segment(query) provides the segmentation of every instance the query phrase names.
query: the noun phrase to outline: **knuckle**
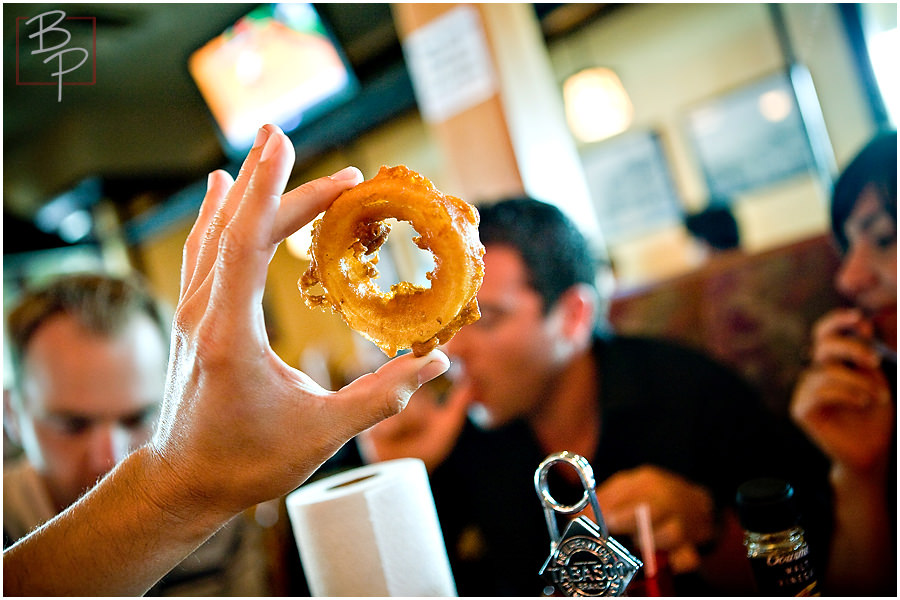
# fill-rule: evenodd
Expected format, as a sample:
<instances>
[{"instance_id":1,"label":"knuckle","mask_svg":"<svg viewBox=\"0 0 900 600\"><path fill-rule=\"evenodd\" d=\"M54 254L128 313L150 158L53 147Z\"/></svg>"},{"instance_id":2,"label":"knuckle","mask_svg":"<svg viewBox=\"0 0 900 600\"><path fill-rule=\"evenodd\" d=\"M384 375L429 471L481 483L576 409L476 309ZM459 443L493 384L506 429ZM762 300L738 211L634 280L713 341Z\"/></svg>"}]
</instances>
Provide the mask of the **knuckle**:
<instances>
[{"instance_id":1,"label":"knuckle","mask_svg":"<svg viewBox=\"0 0 900 600\"><path fill-rule=\"evenodd\" d=\"M326 193L333 184L332 180L325 178L319 178L303 183L299 188L304 194L313 195L318 195Z\"/></svg>"},{"instance_id":2,"label":"knuckle","mask_svg":"<svg viewBox=\"0 0 900 600\"><path fill-rule=\"evenodd\" d=\"M227 365L228 360L232 354L222 342L221 326L210 319L204 319L197 328L194 334L194 345L196 349L196 359L199 366L206 370L215 370Z\"/></svg>"},{"instance_id":3,"label":"knuckle","mask_svg":"<svg viewBox=\"0 0 900 600\"><path fill-rule=\"evenodd\" d=\"M222 231L218 241L218 255L220 260L227 264L232 264L240 260L246 251L244 240L231 225L225 227Z\"/></svg>"},{"instance_id":4,"label":"knuckle","mask_svg":"<svg viewBox=\"0 0 900 600\"><path fill-rule=\"evenodd\" d=\"M362 428L367 428L399 413L404 409L411 395L409 391L404 388L391 385L386 381L381 373L376 372L365 374L352 383L353 388L352 395L356 400L349 401L362 409L359 416L365 421L360 423Z\"/></svg>"},{"instance_id":5,"label":"knuckle","mask_svg":"<svg viewBox=\"0 0 900 600\"><path fill-rule=\"evenodd\" d=\"M222 209L217 209L204 232L204 242L208 243L217 239L219 232L225 228L226 217Z\"/></svg>"},{"instance_id":6,"label":"knuckle","mask_svg":"<svg viewBox=\"0 0 900 600\"><path fill-rule=\"evenodd\" d=\"M188 235L183 246L182 251L182 256L185 257L193 253L196 249L200 243L198 239L199 233L193 228Z\"/></svg>"},{"instance_id":7,"label":"knuckle","mask_svg":"<svg viewBox=\"0 0 900 600\"><path fill-rule=\"evenodd\" d=\"M180 335L181 335L190 330L193 319L189 305L181 304L174 310L173 321L173 330Z\"/></svg>"},{"instance_id":8,"label":"knuckle","mask_svg":"<svg viewBox=\"0 0 900 600\"><path fill-rule=\"evenodd\" d=\"M344 190L345 186L340 185L328 177L322 177L304 183L296 188L294 193L299 197L307 199L306 201L314 201L337 196L340 192Z\"/></svg>"},{"instance_id":9,"label":"knuckle","mask_svg":"<svg viewBox=\"0 0 900 600\"><path fill-rule=\"evenodd\" d=\"M396 391L392 391L385 394L376 407L379 421L383 420L398 414L404 410L410 396L404 392L397 393Z\"/></svg>"}]
</instances>

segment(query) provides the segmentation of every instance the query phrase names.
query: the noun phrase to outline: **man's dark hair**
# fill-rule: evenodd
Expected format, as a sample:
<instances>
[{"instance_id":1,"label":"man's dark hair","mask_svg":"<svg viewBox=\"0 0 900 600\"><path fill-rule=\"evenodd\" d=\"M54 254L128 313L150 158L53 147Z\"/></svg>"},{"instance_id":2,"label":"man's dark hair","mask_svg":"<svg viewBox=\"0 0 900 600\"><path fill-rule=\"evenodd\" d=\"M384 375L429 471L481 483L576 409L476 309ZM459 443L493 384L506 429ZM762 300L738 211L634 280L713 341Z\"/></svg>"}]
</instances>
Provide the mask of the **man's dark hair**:
<instances>
[{"instance_id":1,"label":"man's dark hair","mask_svg":"<svg viewBox=\"0 0 900 600\"><path fill-rule=\"evenodd\" d=\"M55 315L64 314L74 318L89 331L106 336L112 336L123 330L133 318L143 313L147 315L159 329L164 343L168 346L169 326L159 305L141 283L135 280L96 274L62 275L45 286L27 290L11 310L7 318L8 334L14 369L20 374L21 360L31 339L42 325Z\"/></svg>"},{"instance_id":2,"label":"man's dark hair","mask_svg":"<svg viewBox=\"0 0 900 600\"><path fill-rule=\"evenodd\" d=\"M897 149L897 131L879 133L864 147L844 170L834 185L832 196L831 215L832 231L841 250L846 251L849 244L844 229L846 221L854 209L863 190L871 186L888 214L896 221L897 179L898 158Z\"/></svg>"},{"instance_id":3,"label":"man's dark hair","mask_svg":"<svg viewBox=\"0 0 900 600\"><path fill-rule=\"evenodd\" d=\"M685 217L685 224L689 232L695 237L705 241L711 247L718 250L728 250L740 247L740 236L738 224L729 206L717 203L710 205L699 213L690 214Z\"/></svg>"},{"instance_id":4,"label":"man's dark hair","mask_svg":"<svg viewBox=\"0 0 900 600\"><path fill-rule=\"evenodd\" d=\"M597 262L591 251L587 240L570 219L555 206L527 197L516 197L479 207L480 217L479 236L484 245L506 245L517 251L522 258L529 277L528 283L543 299L545 311L549 311L558 298L574 284L586 284L596 288L596 276Z\"/></svg>"}]
</instances>

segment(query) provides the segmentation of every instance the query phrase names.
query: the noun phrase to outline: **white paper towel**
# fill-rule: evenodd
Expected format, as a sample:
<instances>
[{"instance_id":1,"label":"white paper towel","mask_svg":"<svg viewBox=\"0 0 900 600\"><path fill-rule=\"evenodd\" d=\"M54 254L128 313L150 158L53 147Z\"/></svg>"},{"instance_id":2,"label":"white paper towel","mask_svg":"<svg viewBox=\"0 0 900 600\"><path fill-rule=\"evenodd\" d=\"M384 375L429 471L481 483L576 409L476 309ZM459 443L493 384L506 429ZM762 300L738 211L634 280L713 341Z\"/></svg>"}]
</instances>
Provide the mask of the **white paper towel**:
<instances>
[{"instance_id":1,"label":"white paper towel","mask_svg":"<svg viewBox=\"0 0 900 600\"><path fill-rule=\"evenodd\" d=\"M287 496L286 505L311 593L315 596L456 596L456 590L424 464L420 459L404 458L370 465L346 471L301 487Z\"/></svg>"}]
</instances>

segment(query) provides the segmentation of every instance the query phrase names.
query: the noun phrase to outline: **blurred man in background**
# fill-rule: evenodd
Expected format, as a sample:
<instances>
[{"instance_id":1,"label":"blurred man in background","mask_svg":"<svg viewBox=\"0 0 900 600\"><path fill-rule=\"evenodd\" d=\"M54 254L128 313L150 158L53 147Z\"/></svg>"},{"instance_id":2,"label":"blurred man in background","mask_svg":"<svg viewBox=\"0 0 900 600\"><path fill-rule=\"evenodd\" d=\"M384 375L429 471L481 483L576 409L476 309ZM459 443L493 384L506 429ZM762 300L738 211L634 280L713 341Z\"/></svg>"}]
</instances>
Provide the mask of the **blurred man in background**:
<instances>
[{"instance_id":1,"label":"blurred man in background","mask_svg":"<svg viewBox=\"0 0 900 600\"><path fill-rule=\"evenodd\" d=\"M9 437L21 447L25 456L12 464L4 464L3 505L4 549L73 503L134 449L148 441L157 421L164 389L169 348L169 328L157 302L136 282L102 275L82 274L59 277L43 289L27 292L8 316L8 334L16 377L15 387L6 397L4 422ZM149 591L154 595L258 595L267 593L266 564L255 548L259 534L244 517L236 518Z\"/></svg>"},{"instance_id":2,"label":"blurred man in background","mask_svg":"<svg viewBox=\"0 0 900 600\"><path fill-rule=\"evenodd\" d=\"M597 496L611 533L637 553L637 507L648 505L656 542L674 575L675 595L753 592L740 532L731 510L739 483L758 476L788 476L798 489L806 489L793 475L802 436L765 409L754 390L732 372L696 351L660 340L622 336L604 327L603 296L596 285L598 269L586 240L559 208L528 198L516 198L481 207L480 237L486 249L484 282L477 296L482 316L445 344L457 376L446 400L429 407L425 400L436 384L425 385L407 410L360 435L358 448L366 461L412 456L423 458L430 471L434 496L460 595L539 595L544 585L537 573L550 548L550 538L533 484L534 470L547 455L565 450L587 457L597 478ZM581 484L572 470L551 475L550 492L562 503L572 504L582 496Z\"/></svg>"}]
</instances>

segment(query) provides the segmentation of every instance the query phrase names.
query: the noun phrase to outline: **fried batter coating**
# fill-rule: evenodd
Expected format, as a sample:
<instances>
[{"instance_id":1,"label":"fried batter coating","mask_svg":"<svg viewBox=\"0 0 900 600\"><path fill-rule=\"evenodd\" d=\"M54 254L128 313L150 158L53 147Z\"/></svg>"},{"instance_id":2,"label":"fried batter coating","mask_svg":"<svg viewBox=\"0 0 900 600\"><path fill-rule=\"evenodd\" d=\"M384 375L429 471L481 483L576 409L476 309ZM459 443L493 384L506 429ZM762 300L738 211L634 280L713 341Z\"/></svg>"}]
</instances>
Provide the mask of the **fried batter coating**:
<instances>
[{"instance_id":1,"label":"fried batter coating","mask_svg":"<svg viewBox=\"0 0 900 600\"><path fill-rule=\"evenodd\" d=\"M382 167L376 176L342 193L314 224L310 250L311 264L298 283L307 306L328 308L338 313L349 326L369 339L391 357L400 349L411 348L416 356L421 356L452 338L461 327L481 317L475 296L482 283L484 248L478 236L479 214L473 206L456 197L442 194L428 179L404 166ZM377 251L387 238L390 228L384 221L389 218L408 221L420 235L413 240L418 247L433 253L435 266L426 276L431 285L427 288L404 281L392 286L389 292L382 292L373 280L377 275ZM325 291L321 295L311 291L317 284Z\"/></svg>"}]
</instances>

